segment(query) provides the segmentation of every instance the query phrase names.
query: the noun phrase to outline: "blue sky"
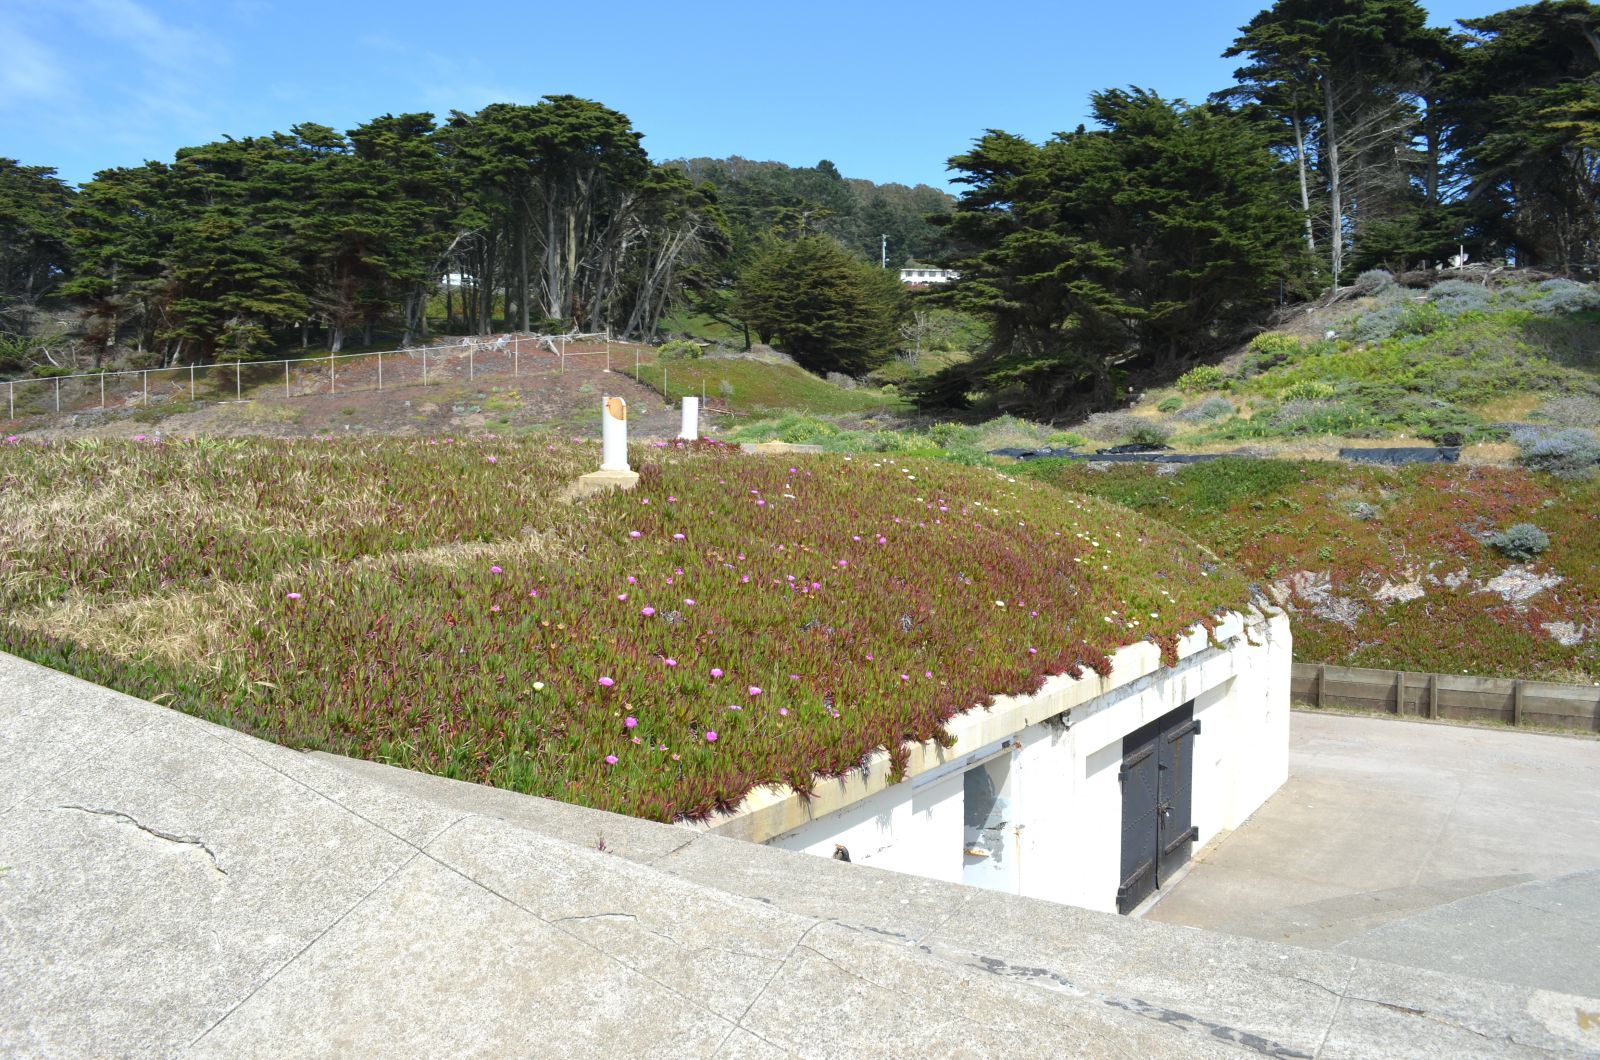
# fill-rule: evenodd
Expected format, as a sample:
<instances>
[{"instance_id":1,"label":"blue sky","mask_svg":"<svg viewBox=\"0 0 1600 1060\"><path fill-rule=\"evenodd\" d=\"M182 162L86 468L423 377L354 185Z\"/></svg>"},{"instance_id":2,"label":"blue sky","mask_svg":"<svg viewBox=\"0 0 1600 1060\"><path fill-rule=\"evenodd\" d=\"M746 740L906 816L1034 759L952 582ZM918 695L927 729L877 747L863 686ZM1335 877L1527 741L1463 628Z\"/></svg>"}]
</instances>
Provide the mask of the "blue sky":
<instances>
[{"instance_id":1,"label":"blue sky","mask_svg":"<svg viewBox=\"0 0 1600 1060\"><path fill-rule=\"evenodd\" d=\"M55 167L70 181L86 181L97 169L171 157L174 149L230 135L256 135L308 120L344 129L384 112L472 110L495 101L531 102L546 94L570 93L598 100L629 115L654 158L739 155L805 165L830 157L846 175L886 181L943 183L945 160L991 126L1038 139L1083 121L1087 94L1097 88L1134 84L1195 101L1228 82L1234 65L1219 54L1266 0L979 3L941 0L843 3L675 2L550 3L485 0L471 3L226 0L0 0L0 154ZM1515 0L1435 0L1425 3L1436 25L1512 6Z\"/></svg>"}]
</instances>

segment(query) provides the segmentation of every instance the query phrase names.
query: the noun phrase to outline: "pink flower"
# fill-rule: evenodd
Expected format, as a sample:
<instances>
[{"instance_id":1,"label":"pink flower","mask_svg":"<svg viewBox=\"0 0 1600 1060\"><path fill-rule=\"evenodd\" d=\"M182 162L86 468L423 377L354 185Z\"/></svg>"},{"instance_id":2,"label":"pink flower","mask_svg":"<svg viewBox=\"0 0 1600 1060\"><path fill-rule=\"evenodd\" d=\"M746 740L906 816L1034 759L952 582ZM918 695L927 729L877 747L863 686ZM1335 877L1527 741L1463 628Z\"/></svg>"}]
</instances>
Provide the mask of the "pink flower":
<instances>
[{"instance_id":1,"label":"pink flower","mask_svg":"<svg viewBox=\"0 0 1600 1060\"><path fill-rule=\"evenodd\" d=\"M931 671L925 671L925 678L931 679L933 675Z\"/></svg>"},{"instance_id":2,"label":"pink flower","mask_svg":"<svg viewBox=\"0 0 1600 1060\"><path fill-rule=\"evenodd\" d=\"M674 668L678 665L676 659L669 657L664 660L665 665L670 668Z\"/></svg>"},{"instance_id":3,"label":"pink flower","mask_svg":"<svg viewBox=\"0 0 1600 1060\"><path fill-rule=\"evenodd\" d=\"M667 499L668 503L674 503L678 500L675 496L669 495Z\"/></svg>"},{"instance_id":4,"label":"pink flower","mask_svg":"<svg viewBox=\"0 0 1600 1060\"><path fill-rule=\"evenodd\" d=\"M637 580L635 576L629 575L626 580L628 584L632 585L637 583Z\"/></svg>"},{"instance_id":5,"label":"pink flower","mask_svg":"<svg viewBox=\"0 0 1600 1060\"><path fill-rule=\"evenodd\" d=\"M646 606L641 609L641 614L645 617L651 617L657 612L652 606Z\"/></svg>"},{"instance_id":6,"label":"pink flower","mask_svg":"<svg viewBox=\"0 0 1600 1060\"><path fill-rule=\"evenodd\" d=\"M758 506L765 506L767 502L763 499L757 499L756 504Z\"/></svg>"},{"instance_id":7,"label":"pink flower","mask_svg":"<svg viewBox=\"0 0 1600 1060\"><path fill-rule=\"evenodd\" d=\"M696 605L696 600L693 598L685 598L683 602L685 606L692 607Z\"/></svg>"},{"instance_id":8,"label":"pink flower","mask_svg":"<svg viewBox=\"0 0 1600 1060\"><path fill-rule=\"evenodd\" d=\"M748 687L747 692L749 696L753 697L761 695L763 691L760 687L752 685Z\"/></svg>"},{"instance_id":9,"label":"pink flower","mask_svg":"<svg viewBox=\"0 0 1600 1060\"><path fill-rule=\"evenodd\" d=\"M503 573L503 569L497 565L492 565L490 568L490 573L497 575Z\"/></svg>"},{"instance_id":10,"label":"pink flower","mask_svg":"<svg viewBox=\"0 0 1600 1060\"><path fill-rule=\"evenodd\" d=\"M489 464L493 464L497 463L497 459L495 455L491 455L486 458Z\"/></svg>"},{"instance_id":11,"label":"pink flower","mask_svg":"<svg viewBox=\"0 0 1600 1060\"><path fill-rule=\"evenodd\" d=\"M602 676L598 682L602 687L612 687L615 683L613 679L608 676Z\"/></svg>"},{"instance_id":12,"label":"pink flower","mask_svg":"<svg viewBox=\"0 0 1600 1060\"><path fill-rule=\"evenodd\" d=\"M781 716L786 716L790 713L787 708L780 708L778 712Z\"/></svg>"},{"instance_id":13,"label":"pink flower","mask_svg":"<svg viewBox=\"0 0 1600 1060\"><path fill-rule=\"evenodd\" d=\"M500 613L502 608L498 605L492 605L489 609L491 613Z\"/></svg>"},{"instance_id":14,"label":"pink flower","mask_svg":"<svg viewBox=\"0 0 1600 1060\"><path fill-rule=\"evenodd\" d=\"M617 756L613 755L607 755L604 760L609 765L615 765L619 762Z\"/></svg>"},{"instance_id":15,"label":"pink flower","mask_svg":"<svg viewBox=\"0 0 1600 1060\"><path fill-rule=\"evenodd\" d=\"M639 736L635 736L631 738L631 742L635 745L639 745L642 744L642 740Z\"/></svg>"},{"instance_id":16,"label":"pink flower","mask_svg":"<svg viewBox=\"0 0 1600 1060\"><path fill-rule=\"evenodd\" d=\"M293 601L299 601L303 596L298 592L290 592L286 594L286 599Z\"/></svg>"},{"instance_id":17,"label":"pink flower","mask_svg":"<svg viewBox=\"0 0 1600 1060\"><path fill-rule=\"evenodd\" d=\"M530 590L528 595L532 598L538 598L540 594L538 590Z\"/></svg>"},{"instance_id":18,"label":"pink flower","mask_svg":"<svg viewBox=\"0 0 1600 1060\"><path fill-rule=\"evenodd\" d=\"M638 721L636 717L632 716L629 716L625 718L624 724L627 729L632 729L637 727Z\"/></svg>"},{"instance_id":19,"label":"pink flower","mask_svg":"<svg viewBox=\"0 0 1600 1060\"><path fill-rule=\"evenodd\" d=\"M750 580L749 575L742 575L740 579L740 584L748 584Z\"/></svg>"},{"instance_id":20,"label":"pink flower","mask_svg":"<svg viewBox=\"0 0 1600 1060\"><path fill-rule=\"evenodd\" d=\"M1032 655L1037 654L1037 649L1033 647L1029 647L1027 650L1028 654Z\"/></svg>"},{"instance_id":21,"label":"pink flower","mask_svg":"<svg viewBox=\"0 0 1600 1060\"><path fill-rule=\"evenodd\" d=\"M650 503L648 498L641 499L641 504L646 505Z\"/></svg>"},{"instance_id":22,"label":"pink flower","mask_svg":"<svg viewBox=\"0 0 1600 1060\"><path fill-rule=\"evenodd\" d=\"M847 567L848 565L848 561L844 559L837 560L837 565L842 568Z\"/></svg>"},{"instance_id":23,"label":"pink flower","mask_svg":"<svg viewBox=\"0 0 1600 1060\"><path fill-rule=\"evenodd\" d=\"M686 538L684 534L680 532L673 534L673 539L679 541L685 540Z\"/></svg>"},{"instance_id":24,"label":"pink flower","mask_svg":"<svg viewBox=\"0 0 1600 1060\"><path fill-rule=\"evenodd\" d=\"M874 660L874 655L871 653L867 653L865 657L869 661Z\"/></svg>"},{"instance_id":25,"label":"pink flower","mask_svg":"<svg viewBox=\"0 0 1600 1060\"><path fill-rule=\"evenodd\" d=\"M705 734L705 738L707 742L714 743L718 738L718 733L713 730L708 730Z\"/></svg>"},{"instance_id":26,"label":"pink flower","mask_svg":"<svg viewBox=\"0 0 1600 1060\"><path fill-rule=\"evenodd\" d=\"M909 676L905 673L900 673L900 679L904 682L909 680Z\"/></svg>"},{"instance_id":27,"label":"pink flower","mask_svg":"<svg viewBox=\"0 0 1600 1060\"><path fill-rule=\"evenodd\" d=\"M795 681L800 680L800 675L796 674L790 674L789 676L790 680Z\"/></svg>"},{"instance_id":28,"label":"pink flower","mask_svg":"<svg viewBox=\"0 0 1600 1060\"><path fill-rule=\"evenodd\" d=\"M628 597L628 593L621 593L616 597L619 601L623 602L627 601Z\"/></svg>"},{"instance_id":29,"label":"pink flower","mask_svg":"<svg viewBox=\"0 0 1600 1060\"><path fill-rule=\"evenodd\" d=\"M638 539L642 537L641 532L634 530L629 532L629 537L633 539Z\"/></svg>"},{"instance_id":30,"label":"pink flower","mask_svg":"<svg viewBox=\"0 0 1600 1060\"><path fill-rule=\"evenodd\" d=\"M720 668L715 668L715 667L710 670L710 674L712 678L720 678L724 675L724 671Z\"/></svg>"}]
</instances>

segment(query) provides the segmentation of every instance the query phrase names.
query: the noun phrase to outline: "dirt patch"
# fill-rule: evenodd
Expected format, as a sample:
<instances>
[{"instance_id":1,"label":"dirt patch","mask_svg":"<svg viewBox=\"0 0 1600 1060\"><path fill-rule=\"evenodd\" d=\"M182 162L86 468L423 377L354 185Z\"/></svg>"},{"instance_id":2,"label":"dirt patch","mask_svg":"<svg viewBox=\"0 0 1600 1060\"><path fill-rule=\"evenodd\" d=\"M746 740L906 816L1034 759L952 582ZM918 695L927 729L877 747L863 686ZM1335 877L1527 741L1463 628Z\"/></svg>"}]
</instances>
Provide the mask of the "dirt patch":
<instances>
[{"instance_id":1,"label":"dirt patch","mask_svg":"<svg viewBox=\"0 0 1600 1060\"><path fill-rule=\"evenodd\" d=\"M29 437L58 440L86 437L133 438L138 436L189 437L269 436L288 437L364 434L399 435L438 435L556 430L575 438L599 438L601 397L614 395L628 401L632 437L642 440L676 437L680 416L660 395L619 372L606 372L600 363L569 361L565 372L541 368L512 376L481 373L472 381L453 378L377 390L375 373L367 389L365 377L341 367L338 393L284 393L282 387L261 387L255 398L241 402L153 404L149 409L78 413L15 431ZM703 426L710 433L717 426L707 421Z\"/></svg>"}]
</instances>

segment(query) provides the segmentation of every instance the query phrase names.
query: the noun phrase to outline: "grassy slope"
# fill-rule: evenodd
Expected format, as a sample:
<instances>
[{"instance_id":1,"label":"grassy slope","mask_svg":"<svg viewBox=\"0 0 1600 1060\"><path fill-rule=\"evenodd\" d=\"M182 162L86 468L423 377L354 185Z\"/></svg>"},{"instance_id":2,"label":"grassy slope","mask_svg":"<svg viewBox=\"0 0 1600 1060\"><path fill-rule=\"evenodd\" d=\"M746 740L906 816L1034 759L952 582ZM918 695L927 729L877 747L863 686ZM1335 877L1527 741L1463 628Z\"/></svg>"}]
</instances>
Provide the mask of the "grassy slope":
<instances>
[{"instance_id":1,"label":"grassy slope","mask_svg":"<svg viewBox=\"0 0 1600 1060\"><path fill-rule=\"evenodd\" d=\"M1512 305L1450 318L1417 310L1418 331L1369 342L1347 339L1306 341L1279 363L1260 369L1261 358L1247 354L1227 372L1222 386L1185 394L1171 388L1147 394L1139 411L1177 430L1178 443L1281 439L1311 436L1439 438L1446 431L1458 431L1472 441L1497 437L1491 425L1499 419L1534 417L1543 398L1575 393L1600 394L1600 313L1542 316ZM1224 398L1235 406L1235 414L1206 420L1193 420L1192 411L1208 398ZM1184 410L1159 414L1155 406L1174 397L1184 401ZM1342 335L1355 332L1363 314L1349 317Z\"/></svg>"},{"instance_id":2,"label":"grassy slope","mask_svg":"<svg viewBox=\"0 0 1600 1060\"><path fill-rule=\"evenodd\" d=\"M834 385L794 365L737 359L666 360L642 366L636 376L632 368L623 368L626 373L675 401L704 393L708 400L737 413L754 413L772 410L792 410L821 415L876 411L904 411L909 407L897 396L872 389L848 390ZM723 383L732 391L726 395Z\"/></svg>"},{"instance_id":3,"label":"grassy slope","mask_svg":"<svg viewBox=\"0 0 1600 1060\"><path fill-rule=\"evenodd\" d=\"M1600 678L1600 481L1569 482L1516 470L1437 465L1393 469L1352 467L1330 463L1233 460L1186 466L1175 475L1159 475L1153 467L1125 465L1098 472L1059 460L1028 466L1025 473L1067 488L1113 500L1186 531L1266 588L1299 572L1328 576L1331 593L1357 602L1361 613L1352 627L1317 615L1304 595L1293 597L1296 655L1299 659L1392 668L1592 681ZM1536 573L1560 576L1562 582L1517 606L1481 588L1512 564L1476 537L1526 520L1548 531L1552 548L1529 566ZM1563 622L1588 629L1585 643L1561 646L1544 624ZM1421 598L1385 603L1374 596L1385 585L1417 585ZM1362 521L1350 513L1357 502L1373 505L1379 517Z\"/></svg>"},{"instance_id":4,"label":"grassy slope","mask_svg":"<svg viewBox=\"0 0 1600 1060\"><path fill-rule=\"evenodd\" d=\"M318 747L658 819L732 806L754 785L845 773L876 749L939 736L944 720L997 694L1034 690L1045 674L1105 665L1106 652L1147 635L1169 646L1180 630L1244 599L1244 583L1171 529L1128 519L1126 511L988 470L917 460L749 458L710 446L642 450L640 488L571 506L556 499L565 483L596 460L595 448L545 440L228 442L0 446L0 646L97 681L295 746Z\"/></svg>"}]
</instances>

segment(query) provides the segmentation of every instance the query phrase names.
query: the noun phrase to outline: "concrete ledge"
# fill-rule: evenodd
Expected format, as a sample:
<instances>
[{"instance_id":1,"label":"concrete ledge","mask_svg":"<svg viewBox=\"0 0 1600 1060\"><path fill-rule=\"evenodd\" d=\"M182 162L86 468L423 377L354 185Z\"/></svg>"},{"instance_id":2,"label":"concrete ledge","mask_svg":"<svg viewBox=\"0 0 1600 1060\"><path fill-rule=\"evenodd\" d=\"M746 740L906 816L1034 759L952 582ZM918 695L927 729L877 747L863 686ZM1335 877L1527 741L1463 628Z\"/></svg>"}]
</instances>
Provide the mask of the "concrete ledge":
<instances>
[{"instance_id":1,"label":"concrete ledge","mask_svg":"<svg viewBox=\"0 0 1600 1060\"><path fill-rule=\"evenodd\" d=\"M1100 914L850 865L374 765L292 751L0 654L0 1044L0 1053L33 1055L454 1054L858 1057L882 1052L988 1056L1584 1056L1600 1052L1600 1001Z\"/></svg>"},{"instance_id":2,"label":"concrete ledge","mask_svg":"<svg viewBox=\"0 0 1600 1060\"><path fill-rule=\"evenodd\" d=\"M602 469L582 475L575 483L568 488L564 496L568 500L575 500L613 490L630 491L636 487L640 477L637 472L631 471L606 470Z\"/></svg>"}]
</instances>

